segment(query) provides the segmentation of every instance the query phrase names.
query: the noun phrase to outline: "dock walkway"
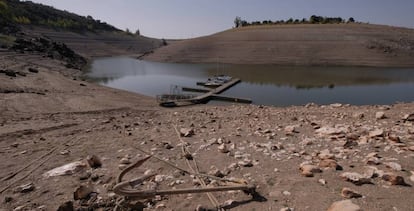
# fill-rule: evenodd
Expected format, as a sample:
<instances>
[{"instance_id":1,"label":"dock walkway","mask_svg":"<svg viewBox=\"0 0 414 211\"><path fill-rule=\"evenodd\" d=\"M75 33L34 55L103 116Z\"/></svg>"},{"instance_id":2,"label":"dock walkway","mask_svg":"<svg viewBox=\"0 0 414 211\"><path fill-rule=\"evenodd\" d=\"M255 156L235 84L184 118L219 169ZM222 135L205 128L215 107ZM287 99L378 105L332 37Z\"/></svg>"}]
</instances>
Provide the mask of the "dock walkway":
<instances>
[{"instance_id":1,"label":"dock walkway","mask_svg":"<svg viewBox=\"0 0 414 211\"><path fill-rule=\"evenodd\" d=\"M217 95L219 94L230 88L240 82L241 80L237 78L235 78L227 82L216 88L208 90L203 90L203 92L207 92L206 93L190 98L179 99L163 98L159 98L158 100L161 106L177 106L177 103L188 103L195 104L206 103L211 100L213 99L217 99L236 102L247 103L251 103L251 100L247 99L229 97L223 96L221 96ZM194 89L195 91L198 89ZM189 89L191 88L186 88ZM200 91L202 90L197 90Z\"/></svg>"}]
</instances>

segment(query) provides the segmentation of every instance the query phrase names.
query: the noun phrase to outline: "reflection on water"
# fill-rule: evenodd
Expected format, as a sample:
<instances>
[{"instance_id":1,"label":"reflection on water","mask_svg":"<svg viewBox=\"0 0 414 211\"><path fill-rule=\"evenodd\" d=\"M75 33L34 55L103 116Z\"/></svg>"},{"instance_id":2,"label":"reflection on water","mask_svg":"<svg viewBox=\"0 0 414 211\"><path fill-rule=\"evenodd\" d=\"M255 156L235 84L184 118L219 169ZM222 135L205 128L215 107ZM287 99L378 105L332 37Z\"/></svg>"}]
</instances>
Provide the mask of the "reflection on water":
<instances>
[{"instance_id":1,"label":"reflection on water","mask_svg":"<svg viewBox=\"0 0 414 211\"><path fill-rule=\"evenodd\" d=\"M311 102L322 104L336 103L365 104L388 104L398 102L414 102L414 69L388 68L331 67L290 67L270 65L190 64L175 64L143 61L122 57L95 59L86 77L90 80L112 87L140 93L151 96L169 92L172 85L195 87L197 81L204 81L207 77L217 74L224 74L242 79L243 82L225 92L224 95L247 98L251 98L255 104L277 105L281 106L292 105L301 105Z\"/></svg>"}]
</instances>

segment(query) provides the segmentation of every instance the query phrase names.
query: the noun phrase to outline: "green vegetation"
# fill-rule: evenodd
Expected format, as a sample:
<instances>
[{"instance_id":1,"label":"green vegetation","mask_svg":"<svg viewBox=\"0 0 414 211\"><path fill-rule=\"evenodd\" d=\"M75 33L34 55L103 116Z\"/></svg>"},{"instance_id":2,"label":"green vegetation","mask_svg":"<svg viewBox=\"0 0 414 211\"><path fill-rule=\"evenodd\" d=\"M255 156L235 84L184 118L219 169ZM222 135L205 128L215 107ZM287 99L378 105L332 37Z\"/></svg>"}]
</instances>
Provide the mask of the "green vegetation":
<instances>
[{"instance_id":1,"label":"green vegetation","mask_svg":"<svg viewBox=\"0 0 414 211\"><path fill-rule=\"evenodd\" d=\"M77 31L120 31L120 30L110 25L99 20L94 20L91 16L83 17L66 11L58 10L52 7L27 1L13 0L0 0L0 29L7 28L12 28L21 25L29 24L50 27L58 29L63 29Z\"/></svg>"},{"instance_id":2,"label":"green vegetation","mask_svg":"<svg viewBox=\"0 0 414 211\"><path fill-rule=\"evenodd\" d=\"M355 21L353 17L350 17L345 23L345 19L344 19L340 17L327 17L312 15L308 20L305 18L298 20L300 19L295 19L291 18L287 20L279 20L275 21L269 20L259 21L247 22L246 20L242 20L238 15L235 19L234 22L236 28L254 25L271 25L292 24L333 24L350 23L354 23Z\"/></svg>"}]
</instances>

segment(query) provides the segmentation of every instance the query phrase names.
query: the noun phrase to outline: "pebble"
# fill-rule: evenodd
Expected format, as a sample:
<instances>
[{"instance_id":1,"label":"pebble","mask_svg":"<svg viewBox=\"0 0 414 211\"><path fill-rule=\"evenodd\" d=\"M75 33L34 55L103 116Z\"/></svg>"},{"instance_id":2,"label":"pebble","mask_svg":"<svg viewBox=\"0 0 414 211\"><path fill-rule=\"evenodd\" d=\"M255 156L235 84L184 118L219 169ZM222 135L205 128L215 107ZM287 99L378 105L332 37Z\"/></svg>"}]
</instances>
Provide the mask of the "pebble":
<instances>
[{"instance_id":1,"label":"pebble","mask_svg":"<svg viewBox=\"0 0 414 211\"><path fill-rule=\"evenodd\" d=\"M14 192L27 193L32 191L36 188L35 187L33 183L28 183L17 187Z\"/></svg>"},{"instance_id":2,"label":"pebble","mask_svg":"<svg viewBox=\"0 0 414 211\"><path fill-rule=\"evenodd\" d=\"M383 112L376 112L375 117L377 120L384 119L386 118L385 113Z\"/></svg>"},{"instance_id":3,"label":"pebble","mask_svg":"<svg viewBox=\"0 0 414 211\"><path fill-rule=\"evenodd\" d=\"M253 165L253 164L252 160L248 159L244 159L243 161L239 161L237 164L240 166L247 167L252 167Z\"/></svg>"},{"instance_id":4,"label":"pebble","mask_svg":"<svg viewBox=\"0 0 414 211\"><path fill-rule=\"evenodd\" d=\"M222 144L218 146L218 151L222 153L228 153L229 151L226 145L224 144Z\"/></svg>"},{"instance_id":5,"label":"pebble","mask_svg":"<svg viewBox=\"0 0 414 211\"><path fill-rule=\"evenodd\" d=\"M91 188L87 186L82 185L78 187L75 191L73 195L74 196L74 200L87 199L92 192L93 192L92 188Z\"/></svg>"},{"instance_id":6,"label":"pebble","mask_svg":"<svg viewBox=\"0 0 414 211\"><path fill-rule=\"evenodd\" d=\"M293 208L285 207L283 208L281 208L280 211L294 211L294 209Z\"/></svg>"},{"instance_id":7,"label":"pebble","mask_svg":"<svg viewBox=\"0 0 414 211\"><path fill-rule=\"evenodd\" d=\"M124 159L123 157L120 161L120 164L125 164L126 165L131 164L131 162L129 158L124 157Z\"/></svg>"},{"instance_id":8,"label":"pebble","mask_svg":"<svg viewBox=\"0 0 414 211\"><path fill-rule=\"evenodd\" d=\"M339 165L335 160L331 159L324 159L319 162L319 167L324 168L332 168L336 170L341 170L343 169L342 166Z\"/></svg>"},{"instance_id":9,"label":"pebble","mask_svg":"<svg viewBox=\"0 0 414 211\"><path fill-rule=\"evenodd\" d=\"M284 191L281 193L285 196L290 196L291 194L292 193L288 191Z\"/></svg>"},{"instance_id":10,"label":"pebble","mask_svg":"<svg viewBox=\"0 0 414 211\"><path fill-rule=\"evenodd\" d=\"M401 171L402 169L401 165L395 162L387 162L383 164L385 165L385 166L392 169L396 171Z\"/></svg>"},{"instance_id":11,"label":"pebble","mask_svg":"<svg viewBox=\"0 0 414 211\"><path fill-rule=\"evenodd\" d=\"M391 173L386 173L388 174L384 174L382 177L383 180L389 182L391 186L392 185L396 185L407 186L407 183L405 182L403 177L396 175L395 175Z\"/></svg>"},{"instance_id":12,"label":"pebble","mask_svg":"<svg viewBox=\"0 0 414 211\"><path fill-rule=\"evenodd\" d=\"M318 182L323 185L326 185L327 183L325 179L319 179Z\"/></svg>"},{"instance_id":13,"label":"pebble","mask_svg":"<svg viewBox=\"0 0 414 211\"><path fill-rule=\"evenodd\" d=\"M362 197L362 195L349 188L346 188L346 187L342 189L341 194L344 198L348 198L349 199L354 198L358 198Z\"/></svg>"},{"instance_id":14,"label":"pebble","mask_svg":"<svg viewBox=\"0 0 414 211\"><path fill-rule=\"evenodd\" d=\"M74 211L73 201L72 203L72 201L68 201L62 204L58 207L57 211Z\"/></svg>"},{"instance_id":15,"label":"pebble","mask_svg":"<svg viewBox=\"0 0 414 211\"><path fill-rule=\"evenodd\" d=\"M193 129L191 128L181 128L180 131L180 135L183 137L190 137L194 135L195 134Z\"/></svg>"},{"instance_id":16,"label":"pebble","mask_svg":"<svg viewBox=\"0 0 414 211\"><path fill-rule=\"evenodd\" d=\"M327 211L361 211L361 208L357 205L353 203L352 202L352 201L348 199L349 200L344 200L335 202L329 207Z\"/></svg>"},{"instance_id":17,"label":"pebble","mask_svg":"<svg viewBox=\"0 0 414 211\"><path fill-rule=\"evenodd\" d=\"M384 130L380 129L376 129L374 130L369 132L369 137L373 138L374 137L379 137L384 135Z\"/></svg>"},{"instance_id":18,"label":"pebble","mask_svg":"<svg viewBox=\"0 0 414 211\"><path fill-rule=\"evenodd\" d=\"M98 168L102 166L102 163L100 159L95 155L88 155L86 159L88 163L91 168Z\"/></svg>"},{"instance_id":19,"label":"pebble","mask_svg":"<svg viewBox=\"0 0 414 211\"><path fill-rule=\"evenodd\" d=\"M345 172L340 175L341 179L342 178L346 181L350 182L356 185L371 184L372 184L371 179L366 177L365 176L358 173L352 172Z\"/></svg>"},{"instance_id":20,"label":"pebble","mask_svg":"<svg viewBox=\"0 0 414 211\"><path fill-rule=\"evenodd\" d=\"M320 168L314 165L308 164L301 164L299 169L301 170L301 174L306 177L313 177L314 175L314 173L318 173L322 172Z\"/></svg>"},{"instance_id":21,"label":"pebble","mask_svg":"<svg viewBox=\"0 0 414 211\"><path fill-rule=\"evenodd\" d=\"M410 179L413 183L414 181L414 171L410 171L412 175L411 174Z\"/></svg>"}]
</instances>

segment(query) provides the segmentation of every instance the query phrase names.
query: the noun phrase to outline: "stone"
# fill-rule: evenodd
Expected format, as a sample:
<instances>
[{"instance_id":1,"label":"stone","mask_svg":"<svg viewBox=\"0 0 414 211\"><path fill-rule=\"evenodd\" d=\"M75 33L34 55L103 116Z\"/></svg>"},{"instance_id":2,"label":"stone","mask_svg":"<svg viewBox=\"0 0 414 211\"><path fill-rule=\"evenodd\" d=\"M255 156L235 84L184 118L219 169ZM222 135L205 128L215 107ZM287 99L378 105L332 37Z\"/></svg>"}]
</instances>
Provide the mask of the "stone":
<instances>
[{"instance_id":1,"label":"stone","mask_svg":"<svg viewBox=\"0 0 414 211\"><path fill-rule=\"evenodd\" d=\"M87 166L87 164L85 162L81 161L76 161L53 169L43 174L44 177L52 177L57 176L70 175L78 172L84 170Z\"/></svg>"},{"instance_id":2,"label":"stone","mask_svg":"<svg viewBox=\"0 0 414 211\"><path fill-rule=\"evenodd\" d=\"M414 121L414 113L410 113L412 114L408 114L404 115L403 120L406 121L412 121L410 122Z\"/></svg>"},{"instance_id":3,"label":"stone","mask_svg":"<svg viewBox=\"0 0 414 211\"><path fill-rule=\"evenodd\" d=\"M74 211L73 203L72 201L68 201L62 204L58 207L57 211Z\"/></svg>"},{"instance_id":4,"label":"stone","mask_svg":"<svg viewBox=\"0 0 414 211\"><path fill-rule=\"evenodd\" d=\"M335 155L330 152L329 149L323 149L325 150L321 150L318 155L319 158L323 160L324 159L331 159L335 158Z\"/></svg>"},{"instance_id":5,"label":"stone","mask_svg":"<svg viewBox=\"0 0 414 211\"><path fill-rule=\"evenodd\" d=\"M383 112L376 112L375 117L377 120L384 119L386 118L385 113Z\"/></svg>"},{"instance_id":6,"label":"stone","mask_svg":"<svg viewBox=\"0 0 414 211\"><path fill-rule=\"evenodd\" d=\"M341 170L343 169L342 166L339 165L335 160L331 159L324 159L319 162L319 167L324 168L332 168L336 170Z\"/></svg>"},{"instance_id":7,"label":"stone","mask_svg":"<svg viewBox=\"0 0 414 211\"><path fill-rule=\"evenodd\" d=\"M410 146L407 148L411 151L414 151L414 146Z\"/></svg>"},{"instance_id":8,"label":"stone","mask_svg":"<svg viewBox=\"0 0 414 211\"><path fill-rule=\"evenodd\" d=\"M410 171L412 175L410 177L411 182L414 182L414 171Z\"/></svg>"},{"instance_id":9,"label":"stone","mask_svg":"<svg viewBox=\"0 0 414 211\"><path fill-rule=\"evenodd\" d=\"M346 128L338 127L323 126L323 127L318 128L320 129L315 130L315 132L321 135L338 135L343 134L347 132Z\"/></svg>"},{"instance_id":10,"label":"stone","mask_svg":"<svg viewBox=\"0 0 414 211\"><path fill-rule=\"evenodd\" d=\"M396 171L401 171L402 169L401 165L395 162L387 162L383 164L385 165L385 166L392 169Z\"/></svg>"},{"instance_id":11,"label":"stone","mask_svg":"<svg viewBox=\"0 0 414 211\"><path fill-rule=\"evenodd\" d=\"M327 183L325 179L319 179L318 182L323 185L326 185Z\"/></svg>"},{"instance_id":12,"label":"stone","mask_svg":"<svg viewBox=\"0 0 414 211\"><path fill-rule=\"evenodd\" d=\"M22 193L27 193L32 191L36 188L35 187L33 183L28 183L17 187L14 192L19 193L17 192Z\"/></svg>"},{"instance_id":13,"label":"stone","mask_svg":"<svg viewBox=\"0 0 414 211\"><path fill-rule=\"evenodd\" d=\"M369 165L377 165L381 164L381 162L379 158L375 157L368 157L366 160L366 164Z\"/></svg>"},{"instance_id":14,"label":"stone","mask_svg":"<svg viewBox=\"0 0 414 211\"><path fill-rule=\"evenodd\" d=\"M129 158L125 157L120 160L120 164L128 165L132 163L131 162Z\"/></svg>"},{"instance_id":15,"label":"stone","mask_svg":"<svg viewBox=\"0 0 414 211\"><path fill-rule=\"evenodd\" d=\"M195 134L193 129L191 128L181 128L180 131L180 136L185 137L190 137L194 135Z\"/></svg>"},{"instance_id":16,"label":"stone","mask_svg":"<svg viewBox=\"0 0 414 211\"><path fill-rule=\"evenodd\" d=\"M285 207L283 208L281 208L280 211L294 211L294 209L293 208Z\"/></svg>"},{"instance_id":17,"label":"stone","mask_svg":"<svg viewBox=\"0 0 414 211\"><path fill-rule=\"evenodd\" d=\"M372 184L371 179L366 177L365 176L358 173L352 172L345 172L341 174L340 177L346 181L350 182L356 185L371 184Z\"/></svg>"},{"instance_id":18,"label":"stone","mask_svg":"<svg viewBox=\"0 0 414 211\"><path fill-rule=\"evenodd\" d=\"M306 177L313 177L314 175L314 173L318 173L322 172L320 168L314 165L310 164L301 164L299 169L301 170L301 174Z\"/></svg>"},{"instance_id":19,"label":"stone","mask_svg":"<svg viewBox=\"0 0 414 211\"><path fill-rule=\"evenodd\" d=\"M88 199L90 194L93 192L92 188L91 188L87 186L82 185L78 187L75 191L73 195L74 196L74 200L87 199Z\"/></svg>"},{"instance_id":20,"label":"stone","mask_svg":"<svg viewBox=\"0 0 414 211\"><path fill-rule=\"evenodd\" d=\"M349 200L344 200L335 202L329 207L327 211L361 211L361 208L357 205L353 203L352 202L352 201L348 199Z\"/></svg>"},{"instance_id":21,"label":"stone","mask_svg":"<svg viewBox=\"0 0 414 211\"><path fill-rule=\"evenodd\" d=\"M346 188L346 187L342 189L341 194L343 197L349 199L354 198L358 198L362 197L362 195L349 188Z\"/></svg>"},{"instance_id":22,"label":"stone","mask_svg":"<svg viewBox=\"0 0 414 211\"><path fill-rule=\"evenodd\" d=\"M395 175L391 173L387 173L382 176L382 178L383 180L389 182L390 185L395 185L406 186L409 184L407 184L402 176Z\"/></svg>"},{"instance_id":23,"label":"stone","mask_svg":"<svg viewBox=\"0 0 414 211\"><path fill-rule=\"evenodd\" d=\"M13 198L9 196L5 196L4 199L4 203L8 203L14 200L13 199Z\"/></svg>"},{"instance_id":24,"label":"stone","mask_svg":"<svg viewBox=\"0 0 414 211\"><path fill-rule=\"evenodd\" d=\"M292 126L286 126L284 129L284 131L288 134L298 133L298 130L297 132L296 126L290 125Z\"/></svg>"},{"instance_id":25,"label":"stone","mask_svg":"<svg viewBox=\"0 0 414 211\"><path fill-rule=\"evenodd\" d=\"M393 134L389 134L388 136L388 140L391 142L396 143L402 143L399 136Z\"/></svg>"},{"instance_id":26,"label":"stone","mask_svg":"<svg viewBox=\"0 0 414 211\"><path fill-rule=\"evenodd\" d=\"M218 146L218 151L222 153L228 153L229 151L226 145L224 144L222 144Z\"/></svg>"},{"instance_id":27,"label":"stone","mask_svg":"<svg viewBox=\"0 0 414 211\"><path fill-rule=\"evenodd\" d=\"M244 159L243 161L239 161L237 164L240 166L247 167L252 167L253 165L253 164L252 160L248 159Z\"/></svg>"},{"instance_id":28,"label":"stone","mask_svg":"<svg viewBox=\"0 0 414 211\"><path fill-rule=\"evenodd\" d=\"M91 168L98 168L102 166L102 163L100 159L95 155L88 155L86 159L88 163Z\"/></svg>"},{"instance_id":29,"label":"stone","mask_svg":"<svg viewBox=\"0 0 414 211\"><path fill-rule=\"evenodd\" d=\"M290 196L291 194L292 193L288 191L284 191L281 193L285 196Z\"/></svg>"},{"instance_id":30,"label":"stone","mask_svg":"<svg viewBox=\"0 0 414 211\"><path fill-rule=\"evenodd\" d=\"M374 137L380 137L384 135L384 130L380 129L376 129L374 130L369 132L369 137L373 138Z\"/></svg>"},{"instance_id":31,"label":"stone","mask_svg":"<svg viewBox=\"0 0 414 211\"><path fill-rule=\"evenodd\" d=\"M29 69L28 67L28 71L32 73L37 73L40 71L38 69L30 67Z\"/></svg>"}]
</instances>

